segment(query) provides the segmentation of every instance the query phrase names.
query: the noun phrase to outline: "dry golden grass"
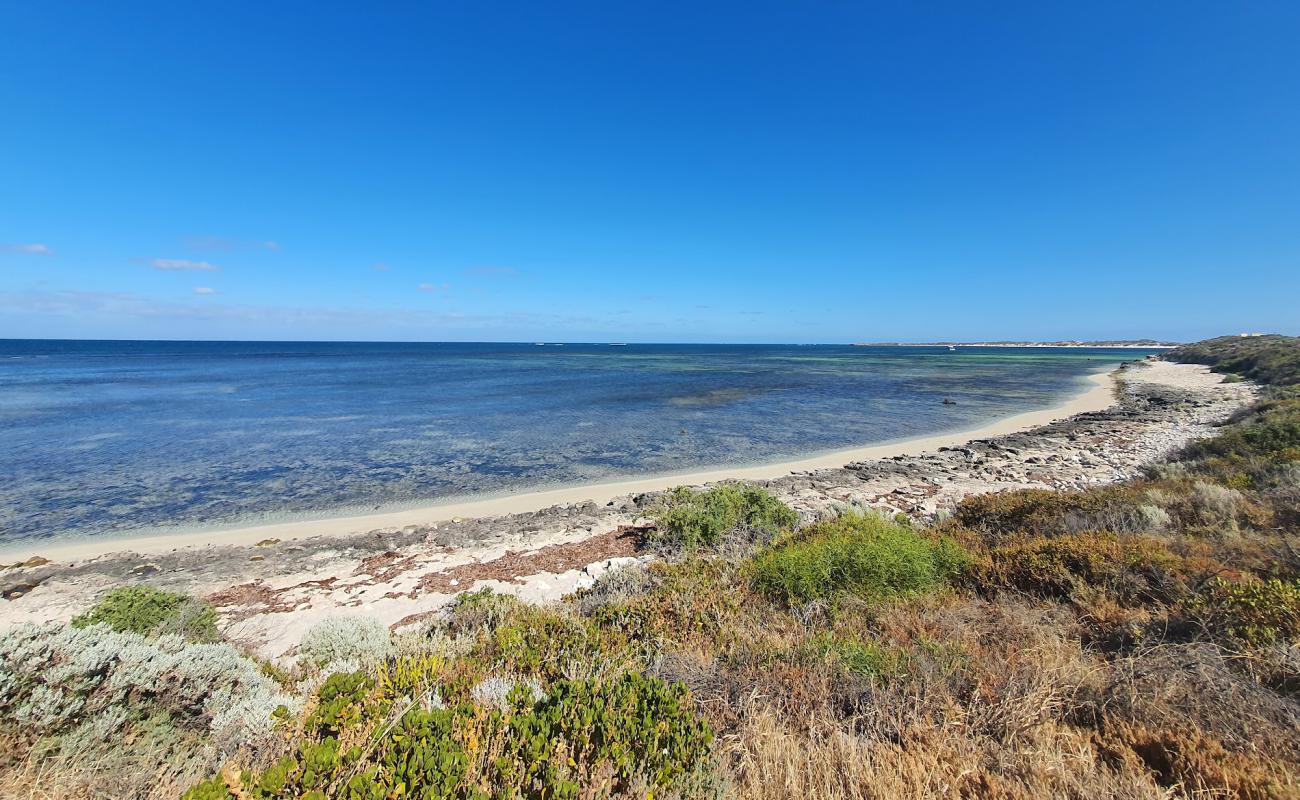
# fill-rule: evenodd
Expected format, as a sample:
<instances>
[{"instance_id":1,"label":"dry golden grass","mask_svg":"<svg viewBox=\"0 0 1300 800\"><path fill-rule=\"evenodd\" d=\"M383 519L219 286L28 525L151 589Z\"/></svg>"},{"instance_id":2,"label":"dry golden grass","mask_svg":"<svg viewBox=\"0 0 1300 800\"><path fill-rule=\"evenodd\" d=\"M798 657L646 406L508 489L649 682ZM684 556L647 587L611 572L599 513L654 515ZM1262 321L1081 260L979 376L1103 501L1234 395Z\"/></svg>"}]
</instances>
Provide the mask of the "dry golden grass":
<instances>
[{"instance_id":1,"label":"dry golden grass","mask_svg":"<svg viewBox=\"0 0 1300 800\"><path fill-rule=\"evenodd\" d=\"M813 797L828 800L920 800L961 797L1002 798L1078 798L1082 800L1145 798L1156 800L1177 795L1159 787L1140 770L1113 771L1092 749L1087 733L1046 722L1038 727L1016 747L1007 748L987 738L974 736L960 718L911 730L899 741L884 741L852 735L831 724L823 731L797 732L787 729L771 713L757 712L721 742L735 777L735 796L755 800L793 800Z\"/></svg>"},{"instance_id":2,"label":"dry golden grass","mask_svg":"<svg viewBox=\"0 0 1300 800\"><path fill-rule=\"evenodd\" d=\"M1295 770L1300 756L1300 721L1293 701L1257 683L1233 656L1205 643L1142 647L1119 657L1085 643L1098 624L1140 626L1150 621L1141 613L1094 597L1088 608L1004 596L989 600L948 593L885 606L846 608L805 628L785 620L763 628L755 618L721 648L708 647L701 637L667 655L657 667L664 676L690 684L699 708L720 731L719 754L736 798L826 798L900 800L915 798L1231 798L1266 800L1300 797ZM770 653L797 651L813 627L868 639L907 654L898 673L877 680L847 676L836 664L811 660L772 660Z\"/></svg>"},{"instance_id":3,"label":"dry golden grass","mask_svg":"<svg viewBox=\"0 0 1300 800\"><path fill-rule=\"evenodd\" d=\"M14 735L0 735L0 796L0 800L115 800L122 798L137 800L174 800L193 782L190 778L181 779L167 772L124 772L122 758L88 757L74 760L45 758L31 752L30 743Z\"/></svg>"}]
</instances>

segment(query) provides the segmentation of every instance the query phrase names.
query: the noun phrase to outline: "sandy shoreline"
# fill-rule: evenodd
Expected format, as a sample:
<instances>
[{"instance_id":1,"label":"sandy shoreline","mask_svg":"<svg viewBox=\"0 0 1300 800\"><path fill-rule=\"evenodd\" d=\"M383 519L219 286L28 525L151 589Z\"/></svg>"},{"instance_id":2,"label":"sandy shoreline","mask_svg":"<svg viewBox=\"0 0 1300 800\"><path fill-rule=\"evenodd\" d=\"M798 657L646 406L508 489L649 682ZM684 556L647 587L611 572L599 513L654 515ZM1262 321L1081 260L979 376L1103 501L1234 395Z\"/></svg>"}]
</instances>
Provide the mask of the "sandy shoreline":
<instances>
[{"instance_id":1,"label":"sandy shoreline","mask_svg":"<svg viewBox=\"0 0 1300 800\"><path fill-rule=\"evenodd\" d=\"M339 536L414 525L425 526L454 519L495 516L534 511L552 506L590 501L601 505L623 495L660 491L679 485L695 485L731 479L750 480L771 480L793 473L841 467L848 463L910 455L1031 429L1077 414L1102 410L1114 404L1114 373L1098 373L1087 377L1089 387L1058 406L1002 418L977 428L830 452L808 458L748 467L726 467L712 470L667 474L595 484L580 484L553 489L431 505L389 512L269 523L243 527L128 537L110 537L17 543L0 547L0 563L15 563L37 556L57 562L82 561L118 551L151 554L226 545L249 546L268 539L289 540L320 536Z\"/></svg>"}]
</instances>

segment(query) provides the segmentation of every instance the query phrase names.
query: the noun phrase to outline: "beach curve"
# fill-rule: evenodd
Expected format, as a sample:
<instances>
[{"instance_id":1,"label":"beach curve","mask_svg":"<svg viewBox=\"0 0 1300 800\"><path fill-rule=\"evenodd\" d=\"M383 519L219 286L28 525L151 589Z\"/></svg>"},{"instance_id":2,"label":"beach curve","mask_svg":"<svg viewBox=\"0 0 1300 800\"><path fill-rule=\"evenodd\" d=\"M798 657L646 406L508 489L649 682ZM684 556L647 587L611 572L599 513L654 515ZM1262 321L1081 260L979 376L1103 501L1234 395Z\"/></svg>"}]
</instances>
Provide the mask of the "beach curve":
<instances>
[{"instance_id":1,"label":"beach curve","mask_svg":"<svg viewBox=\"0 0 1300 800\"><path fill-rule=\"evenodd\" d=\"M589 502L604 504L620 496L660 491L681 485L697 485L729 480L772 480L794 473L837 468L856 462L916 454L987 438L1024 431L1083 413L1103 410L1115 404L1116 370L1083 376L1087 387L1054 406L995 419L978 427L831 451L814 456L750 466L730 466L584 484L430 504L399 510L201 529L181 528L163 533L26 541L0 546L0 562L15 562L37 557L56 562L84 561L113 553L131 552L143 555L230 545L249 546L270 539L283 541L324 536L345 536L383 529L435 524L455 519L489 517L535 511L553 506Z\"/></svg>"}]
</instances>

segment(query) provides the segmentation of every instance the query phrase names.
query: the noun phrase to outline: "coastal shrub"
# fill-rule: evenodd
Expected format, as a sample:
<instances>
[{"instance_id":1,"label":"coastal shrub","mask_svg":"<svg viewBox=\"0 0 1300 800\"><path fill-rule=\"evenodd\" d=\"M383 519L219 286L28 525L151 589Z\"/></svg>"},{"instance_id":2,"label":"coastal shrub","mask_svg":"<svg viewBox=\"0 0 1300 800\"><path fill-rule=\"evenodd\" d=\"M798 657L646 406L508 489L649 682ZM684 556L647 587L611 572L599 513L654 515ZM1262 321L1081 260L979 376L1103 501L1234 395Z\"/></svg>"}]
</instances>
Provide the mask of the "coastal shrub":
<instances>
[{"instance_id":1,"label":"coastal shrub","mask_svg":"<svg viewBox=\"0 0 1300 800\"><path fill-rule=\"evenodd\" d=\"M652 580L648 569L642 564L635 564L609 571L599 577L591 586L576 593L580 613L587 617L593 615L603 608L612 604L624 603L649 591L652 585Z\"/></svg>"},{"instance_id":2,"label":"coastal shrub","mask_svg":"<svg viewBox=\"0 0 1300 800\"><path fill-rule=\"evenodd\" d=\"M321 669L335 663L349 663L362 664L386 659L394 652L389 629L375 618L361 615L342 615L328 618L312 626L304 635L299 646L299 658L304 663Z\"/></svg>"},{"instance_id":3,"label":"coastal shrub","mask_svg":"<svg viewBox=\"0 0 1300 800\"><path fill-rule=\"evenodd\" d=\"M746 624L741 610L742 594L746 581L738 576L736 566L727 559L696 553L677 561L655 561L645 566L646 590L625 599L598 606L591 617L607 640L615 638L629 648L654 651L668 643L694 642L709 648L738 634L738 627Z\"/></svg>"},{"instance_id":4,"label":"coastal shrub","mask_svg":"<svg viewBox=\"0 0 1300 800\"><path fill-rule=\"evenodd\" d=\"M936 588L966 563L968 556L957 544L946 538L933 543L910 528L877 516L852 513L814 525L754 556L749 570L755 589L770 598L792 605L820 599L835 599L843 595L854 595L873 601L920 593Z\"/></svg>"},{"instance_id":5,"label":"coastal shrub","mask_svg":"<svg viewBox=\"0 0 1300 800\"><path fill-rule=\"evenodd\" d=\"M175 635L147 636L98 624L81 627L52 624L19 626L0 633L0 718L6 728L18 731L51 762L111 763L129 759L133 765L131 779L160 773L192 777L210 769L236 747L268 735L273 726L273 713L278 709L295 710L301 703L288 695L253 662L227 644L191 643ZM123 751L122 742L132 742L134 746Z\"/></svg>"},{"instance_id":6,"label":"coastal shrub","mask_svg":"<svg viewBox=\"0 0 1300 800\"><path fill-rule=\"evenodd\" d=\"M560 680L542 690L526 682L516 683L500 697L505 682L484 692L486 704L468 700L443 707L416 702L385 690L388 681L361 672L331 675L318 689L315 708L303 722L301 736L288 753L266 769L243 771L240 790L251 798L466 798L511 797L536 799L615 795L636 789L642 796L676 795L685 797L705 793L711 781L712 731L694 712L685 688L632 672L610 681ZM218 777L193 786L184 800L235 797Z\"/></svg>"},{"instance_id":7,"label":"coastal shrub","mask_svg":"<svg viewBox=\"0 0 1300 800\"><path fill-rule=\"evenodd\" d=\"M1185 533L1216 535L1234 534L1247 529L1264 529L1271 525L1272 515L1269 509L1232 486L1197 479L1190 483L1166 484L1165 488L1152 490L1148 496L1167 512L1178 529Z\"/></svg>"},{"instance_id":8,"label":"coastal shrub","mask_svg":"<svg viewBox=\"0 0 1300 800\"><path fill-rule=\"evenodd\" d=\"M132 632L144 635L173 633L195 642L216 642L221 638L216 626L216 614L210 605L189 596L163 591L147 586L140 585L117 588L109 591L89 610L73 618L71 625L81 628L101 623L118 632Z\"/></svg>"},{"instance_id":9,"label":"coastal shrub","mask_svg":"<svg viewBox=\"0 0 1300 800\"><path fill-rule=\"evenodd\" d=\"M1078 506L1063 494L1049 490L1031 489L975 495L965 498L954 508L953 517L963 526L997 535L1031 531L1039 532L1058 525L1064 511L1074 509Z\"/></svg>"},{"instance_id":10,"label":"coastal shrub","mask_svg":"<svg viewBox=\"0 0 1300 800\"><path fill-rule=\"evenodd\" d=\"M480 706L502 710L509 710L520 699L524 700L528 706L532 706L546 695L540 683L535 679L501 675L491 675L476 683L470 691L470 695L475 703Z\"/></svg>"},{"instance_id":11,"label":"coastal shrub","mask_svg":"<svg viewBox=\"0 0 1300 800\"><path fill-rule=\"evenodd\" d=\"M475 654L499 670L545 681L572 677L599 677L620 672L631 662L622 631L600 626L596 621L551 609L521 606L509 620L501 624L487 637Z\"/></svg>"},{"instance_id":12,"label":"coastal shrub","mask_svg":"<svg viewBox=\"0 0 1300 800\"><path fill-rule=\"evenodd\" d=\"M1236 582L1215 578L1186 603L1189 613L1209 635L1228 638L1251 646L1300 641L1300 581L1285 581L1274 579L1265 581L1251 580Z\"/></svg>"},{"instance_id":13,"label":"coastal shrub","mask_svg":"<svg viewBox=\"0 0 1300 800\"><path fill-rule=\"evenodd\" d=\"M1283 529L1293 533L1300 532L1300 483L1290 485L1281 485L1270 489L1265 493L1263 498L1272 509L1275 522Z\"/></svg>"},{"instance_id":14,"label":"coastal shrub","mask_svg":"<svg viewBox=\"0 0 1300 800\"><path fill-rule=\"evenodd\" d=\"M1055 535L1093 530L1135 533L1162 529L1168 522L1167 516L1143 498L1140 487L1120 485L1073 492L1038 489L1015 490L971 496L962 500L954 511L954 517L961 525L985 533L994 541L1012 534Z\"/></svg>"},{"instance_id":15,"label":"coastal shrub","mask_svg":"<svg viewBox=\"0 0 1300 800\"><path fill-rule=\"evenodd\" d=\"M1200 518L1195 521L1205 524L1229 524L1236 521L1236 510L1244 498L1238 490L1216 484L1209 484L1199 480L1192 484L1191 501L1192 508Z\"/></svg>"},{"instance_id":16,"label":"coastal shrub","mask_svg":"<svg viewBox=\"0 0 1300 800\"><path fill-rule=\"evenodd\" d=\"M1052 537L1029 537L995 547L966 572L967 583L986 595L1008 590L1048 599L1071 599L1082 590L1100 590L1124 605L1170 602L1185 595L1185 583L1178 571L1181 562L1161 541L1147 537L1100 532L1091 532Z\"/></svg>"},{"instance_id":17,"label":"coastal shrub","mask_svg":"<svg viewBox=\"0 0 1300 800\"><path fill-rule=\"evenodd\" d=\"M1182 346L1166 353L1165 358L1174 361L1207 364L1216 372L1233 373L1267 384L1284 385L1300 384L1300 337L1267 335L1256 337L1220 337Z\"/></svg>"},{"instance_id":18,"label":"coastal shrub","mask_svg":"<svg viewBox=\"0 0 1300 800\"><path fill-rule=\"evenodd\" d=\"M649 539L660 547L683 548L715 545L725 536L742 531L758 542L769 541L781 531L791 528L798 520L796 513L766 490L749 484L727 483L702 491L679 487L667 493L652 513L656 529Z\"/></svg>"},{"instance_id":19,"label":"coastal shrub","mask_svg":"<svg viewBox=\"0 0 1300 800\"><path fill-rule=\"evenodd\" d=\"M458 595L448 608L442 626L447 633L455 637L471 638L481 632L490 632L519 608L521 603L515 596L496 592L489 586L475 591L463 592Z\"/></svg>"},{"instance_id":20,"label":"coastal shrub","mask_svg":"<svg viewBox=\"0 0 1300 800\"><path fill-rule=\"evenodd\" d=\"M706 780L713 734L708 725L694 714L685 688L636 673L628 673L616 681L597 683L589 681L562 681L550 687L547 697L526 714L515 714L508 725L516 746L513 768L519 772L507 775L506 785L538 786L533 797L575 796L599 782L606 783L611 793L623 792L642 785L655 795L654 788L699 789Z\"/></svg>"},{"instance_id":21,"label":"coastal shrub","mask_svg":"<svg viewBox=\"0 0 1300 800\"><path fill-rule=\"evenodd\" d=\"M202 782L192 787L184 793L183 800L234 800L237 796L232 794L224 779L219 776Z\"/></svg>"},{"instance_id":22,"label":"coastal shrub","mask_svg":"<svg viewBox=\"0 0 1300 800\"><path fill-rule=\"evenodd\" d=\"M1276 464L1288 464L1300 461L1300 399L1273 399L1258 404L1250 409L1243 417L1227 427L1217 436L1195 442L1187 447L1182 455L1182 459L1193 460L1200 459L1211 461L1206 466L1212 469L1227 466L1239 467L1253 459L1260 459Z\"/></svg>"}]
</instances>

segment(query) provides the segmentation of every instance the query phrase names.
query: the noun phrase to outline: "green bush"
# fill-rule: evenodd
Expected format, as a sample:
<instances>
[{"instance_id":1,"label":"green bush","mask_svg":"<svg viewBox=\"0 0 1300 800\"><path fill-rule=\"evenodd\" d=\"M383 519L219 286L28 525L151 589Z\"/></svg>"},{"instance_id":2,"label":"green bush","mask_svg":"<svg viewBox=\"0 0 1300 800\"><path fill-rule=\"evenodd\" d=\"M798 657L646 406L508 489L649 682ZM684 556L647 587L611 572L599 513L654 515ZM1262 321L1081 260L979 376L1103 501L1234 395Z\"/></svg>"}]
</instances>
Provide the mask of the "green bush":
<instances>
[{"instance_id":1,"label":"green bush","mask_svg":"<svg viewBox=\"0 0 1300 800\"><path fill-rule=\"evenodd\" d=\"M621 660L621 643L614 640L618 632L602 630L596 621L558 613L553 610L528 607L519 609L510 620L499 625L486 640L485 646L478 653L497 668L524 676L551 679L563 677L574 663L596 671L611 660Z\"/></svg>"},{"instance_id":2,"label":"green bush","mask_svg":"<svg viewBox=\"0 0 1300 800\"><path fill-rule=\"evenodd\" d=\"M1188 612L1211 636L1224 636L1248 645L1263 645L1275 643L1300 641L1300 581L1285 582L1280 580L1232 582L1217 578L1210 582L1188 602Z\"/></svg>"},{"instance_id":3,"label":"green bush","mask_svg":"<svg viewBox=\"0 0 1300 800\"><path fill-rule=\"evenodd\" d=\"M145 586L130 586L110 590L88 611L75 617L71 624L75 627L82 628L96 624L104 624L117 632L132 632L144 635L174 633L194 642L218 642L221 637L216 625L215 611L207 604L194 598Z\"/></svg>"},{"instance_id":4,"label":"green bush","mask_svg":"<svg viewBox=\"0 0 1300 800\"><path fill-rule=\"evenodd\" d=\"M797 521L796 513L766 490L749 484L726 483L701 492L682 486L668 492L653 513L656 528L650 539L660 545L689 548L714 545L724 536L743 528L769 539L781 531L791 528Z\"/></svg>"},{"instance_id":5,"label":"green bush","mask_svg":"<svg viewBox=\"0 0 1300 800\"><path fill-rule=\"evenodd\" d=\"M262 772L245 771L241 778L244 794L257 800L288 798L382 800L393 798L528 798L534 800L579 797L582 792L604 784L600 797L636 789L652 796L662 793L685 796L710 782L712 731L694 714L685 688L632 672L610 682L558 680L539 697L517 687L505 709L483 707L466 702L444 707L441 699L416 702L385 689L397 684L384 675L378 682L365 673L331 675L318 690L318 704L306 720L293 750ZM231 795L216 778L189 789L183 800L223 800Z\"/></svg>"},{"instance_id":6,"label":"green bush","mask_svg":"<svg viewBox=\"0 0 1300 800\"><path fill-rule=\"evenodd\" d=\"M497 593L489 586L478 590L463 592L457 596L448 609L448 617L445 624L449 633L458 636L469 636L482 631L492 632L504 619L509 617L521 604L513 595Z\"/></svg>"},{"instance_id":7,"label":"green bush","mask_svg":"<svg viewBox=\"0 0 1300 800\"><path fill-rule=\"evenodd\" d=\"M505 776L507 785L525 786L524 796L540 798L577 798L594 775L612 772L611 793L625 792L642 782L652 787L670 788L699 780L707 764L713 736L708 724L693 714L685 688L631 672L616 681L599 684L589 681L559 681L530 713L515 714L509 722L510 746L514 748L514 772Z\"/></svg>"},{"instance_id":8,"label":"green bush","mask_svg":"<svg viewBox=\"0 0 1300 800\"><path fill-rule=\"evenodd\" d=\"M912 529L876 516L847 514L834 520L816 524L754 556L749 567L754 588L769 597L791 605L818 599L835 599L845 594L876 600L921 593L936 588L968 561L967 553L949 539L931 542Z\"/></svg>"},{"instance_id":9,"label":"green bush","mask_svg":"<svg viewBox=\"0 0 1300 800\"><path fill-rule=\"evenodd\" d=\"M962 499L954 510L953 516L961 525L993 534L1006 534L1027 531L1041 531L1049 527L1057 525L1064 509L1071 508L1076 504L1065 504L1065 493L1039 489L1030 489L975 495Z\"/></svg>"}]
</instances>

